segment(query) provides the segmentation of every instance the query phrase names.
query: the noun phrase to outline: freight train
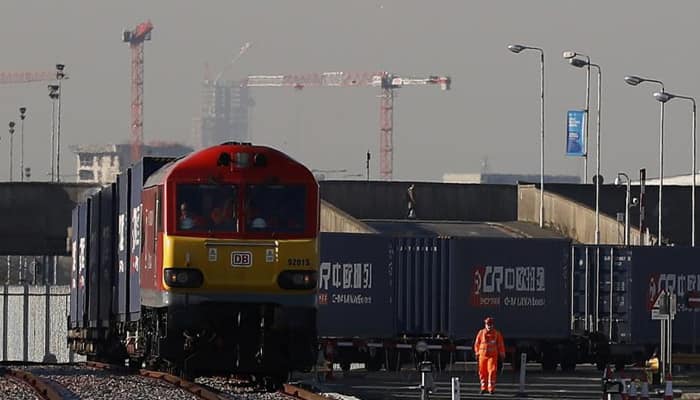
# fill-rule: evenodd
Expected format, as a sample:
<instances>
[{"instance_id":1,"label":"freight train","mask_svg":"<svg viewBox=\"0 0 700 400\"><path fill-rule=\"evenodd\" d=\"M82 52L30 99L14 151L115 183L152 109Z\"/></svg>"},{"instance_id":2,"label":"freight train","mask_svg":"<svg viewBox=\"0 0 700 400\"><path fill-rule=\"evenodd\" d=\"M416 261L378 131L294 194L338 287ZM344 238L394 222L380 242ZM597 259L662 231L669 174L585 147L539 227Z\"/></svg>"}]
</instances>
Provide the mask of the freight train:
<instances>
[{"instance_id":1,"label":"freight train","mask_svg":"<svg viewBox=\"0 0 700 400\"><path fill-rule=\"evenodd\" d=\"M319 188L314 176L307 168L281 152L268 147L231 142L198 151L177 159L147 157L118 176L117 181L92 194L73 210L72 233L73 261L72 269L68 342L71 349L94 359L122 361L189 375L224 373L248 373L273 386L285 380L291 370L309 370L316 360L316 298L319 257Z\"/></svg>"},{"instance_id":2,"label":"freight train","mask_svg":"<svg viewBox=\"0 0 700 400\"><path fill-rule=\"evenodd\" d=\"M691 351L699 340L696 325L697 310L686 301L700 291L700 249L678 247L629 247L573 245L569 239L540 239L477 237L399 237L380 234L353 234L323 233L321 239L321 263L319 277L319 338L325 358L348 369L351 363L365 363L368 370L397 369L403 364L427 358L443 368L450 362L473 358L473 341L486 316L493 316L506 341L507 359L519 368L521 353L526 353L528 361L540 362L544 370L575 370L577 363L594 363L601 369L610 364L620 367L647 359L659 345L659 322L652 319L652 307L657 296L664 290L677 295L677 311L674 322L674 351Z\"/></svg>"}]
</instances>

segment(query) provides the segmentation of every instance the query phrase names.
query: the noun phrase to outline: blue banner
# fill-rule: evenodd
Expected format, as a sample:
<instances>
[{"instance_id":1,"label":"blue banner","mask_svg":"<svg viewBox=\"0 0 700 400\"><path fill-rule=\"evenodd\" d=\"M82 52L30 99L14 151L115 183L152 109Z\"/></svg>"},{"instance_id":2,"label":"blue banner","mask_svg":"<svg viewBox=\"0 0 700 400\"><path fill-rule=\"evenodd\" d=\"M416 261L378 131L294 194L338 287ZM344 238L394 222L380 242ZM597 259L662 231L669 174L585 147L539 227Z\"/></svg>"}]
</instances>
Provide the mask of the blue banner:
<instances>
[{"instance_id":1,"label":"blue banner","mask_svg":"<svg viewBox=\"0 0 700 400\"><path fill-rule=\"evenodd\" d=\"M579 110L569 110L567 114L567 129L566 152L566 156L586 156L585 139L584 135L585 129L585 111Z\"/></svg>"}]
</instances>

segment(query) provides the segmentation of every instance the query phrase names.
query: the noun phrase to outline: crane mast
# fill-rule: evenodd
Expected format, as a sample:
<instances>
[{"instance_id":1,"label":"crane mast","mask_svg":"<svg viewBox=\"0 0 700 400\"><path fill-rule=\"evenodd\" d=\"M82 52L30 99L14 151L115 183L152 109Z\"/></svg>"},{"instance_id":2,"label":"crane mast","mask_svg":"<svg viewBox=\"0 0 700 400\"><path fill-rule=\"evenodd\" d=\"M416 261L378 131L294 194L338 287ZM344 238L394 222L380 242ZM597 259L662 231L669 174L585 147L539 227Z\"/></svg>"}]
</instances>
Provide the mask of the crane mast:
<instances>
[{"instance_id":1,"label":"crane mast","mask_svg":"<svg viewBox=\"0 0 700 400\"><path fill-rule=\"evenodd\" d=\"M138 25L131 31L124 31L122 37L123 42L129 43L131 50L131 156L132 162L138 161L141 156L141 150L143 142L143 91L144 69L144 42L151 39L151 33L153 26L149 20Z\"/></svg>"},{"instance_id":2,"label":"crane mast","mask_svg":"<svg viewBox=\"0 0 700 400\"><path fill-rule=\"evenodd\" d=\"M380 175L382 179L391 180L393 175L393 126L394 90L406 86L418 86L437 85L443 90L449 90L451 85L451 78L447 76L430 76L426 78L410 77L404 78L397 74L379 71L381 72L330 72L282 75L249 75L243 84L248 87L286 87L300 89L307 87L372 87L381 89L380 100L380 125L379 132L380 138L379 142L380 152Z\"/></svg>"}]
</instances>

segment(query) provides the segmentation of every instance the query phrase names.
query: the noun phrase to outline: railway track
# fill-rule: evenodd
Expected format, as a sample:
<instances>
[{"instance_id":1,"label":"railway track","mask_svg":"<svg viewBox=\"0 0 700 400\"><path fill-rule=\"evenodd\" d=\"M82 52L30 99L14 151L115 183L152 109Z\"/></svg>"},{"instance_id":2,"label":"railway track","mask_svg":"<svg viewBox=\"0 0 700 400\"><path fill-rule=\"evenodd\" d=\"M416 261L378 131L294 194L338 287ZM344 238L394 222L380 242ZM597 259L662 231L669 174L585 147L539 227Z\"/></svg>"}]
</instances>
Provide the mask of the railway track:
<instances>
[{"instance_id":1,"label":"railway track","mask_svg":"<svg viewBox=\"0 0 700 400\"><path fill-rule=\"evenodd\" d=\"M325 400L328 398L287 383L278 392L269 392L260 388L252 382L244 379L217 377L198 378L193 382L167 373L142 369L137 371L129 370L123 367L94 362L85 363L54 365L18 365L0 369L0 387L3 400L6 393L11 393L9 398L27 400L42 399L51 400L104 399L159 399L166 398L170 400L191 399L196 400L265 399L273 400L280 399Z\"/></svg>"}]
</instances>

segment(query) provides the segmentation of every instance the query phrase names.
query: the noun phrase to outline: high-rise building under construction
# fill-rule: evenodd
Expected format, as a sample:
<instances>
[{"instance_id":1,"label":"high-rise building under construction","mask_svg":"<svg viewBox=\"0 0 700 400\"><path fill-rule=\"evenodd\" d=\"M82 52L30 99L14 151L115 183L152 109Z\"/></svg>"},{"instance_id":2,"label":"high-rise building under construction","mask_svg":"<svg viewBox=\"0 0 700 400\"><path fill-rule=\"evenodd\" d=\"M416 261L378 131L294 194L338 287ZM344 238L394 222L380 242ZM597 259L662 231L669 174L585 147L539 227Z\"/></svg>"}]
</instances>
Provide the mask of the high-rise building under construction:
<instances>
[{"instance_id":1,"label":"high-rise building under construction","mask_svg":"<svg viewBox=\"0 0 700 400\"><path fill-rule=\"evenodd\" d=\"M199 146L206 147L229 141L237 141L241 142L250 141L248 123L249 109L253 104L248 87L239 81L220 81L204 80L202 84L202 106L199 124Z\"/></svg>"}]
</instances>

